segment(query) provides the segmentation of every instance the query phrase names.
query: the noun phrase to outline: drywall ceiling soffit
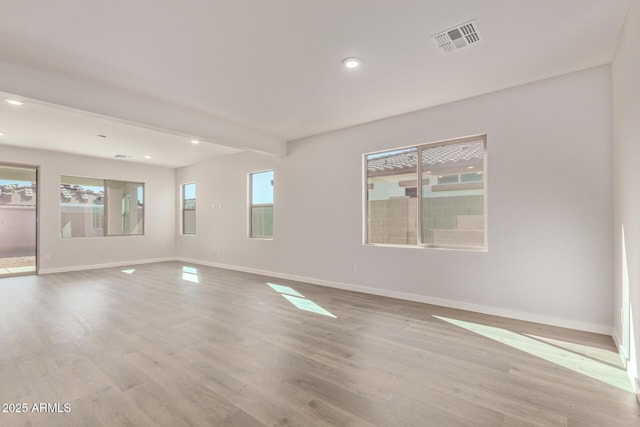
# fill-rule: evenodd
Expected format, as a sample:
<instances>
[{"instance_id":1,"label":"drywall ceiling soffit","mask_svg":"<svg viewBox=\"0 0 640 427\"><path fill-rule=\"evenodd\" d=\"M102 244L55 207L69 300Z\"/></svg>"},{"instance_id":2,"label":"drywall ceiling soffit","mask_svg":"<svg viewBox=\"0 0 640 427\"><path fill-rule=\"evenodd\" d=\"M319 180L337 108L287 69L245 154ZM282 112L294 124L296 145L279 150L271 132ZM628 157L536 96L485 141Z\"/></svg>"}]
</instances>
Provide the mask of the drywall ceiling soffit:
<instances>
[{"instance_id":1,"label":"drywall ceiling soffit","mask_svg":"<svg viewBox=\"0 0 640 427\"><path fill-rule=\"evenodd\" d=\"M78 113L84 111L102 116L106 119L113 118L114 122L123 121L132 126L139 124L140 126L185 136L208 142L219 146L242 150L250 150L280 156L286 155L286 144L283 140L215 116L147 96L123 91L117 88L107 88L93 82L88 82L81 79L73 79L33 69L33 68L0 60L0 81L3 87L11 88L11 94L7 96L16 96L38 102L51 108L58 106L74 109Z\"/></svg>"},{"instance_id":2,"label":"drywall ceiling soffit","mask_svg":"<svg viewBox=\"0 0 640 427\"><path fill-rule=\"evenodd\" d=\"M117 155L125 155L118 161L135 162L159 166L176 168L200 162L205 160L242 152L240 149L212 143L202 140L197 144L192 143L193 137L124 121L104 116L57 105L53 105L37 100L21 97L25 103L21 106L12 106L2 100L6 98L15 99L15 95L0 91L0 130L4 135L0 137L0 144L26 148L32 148L108 159L112 159ZM0 155L3 149L0 145Z\"/></svg>"},{"instance_id":3,"label":"drywall ceiling soffit","mask_svg":"<svg viewBox=\"0 0 640 427\"><path fill-rule=\"evenodd\" d=\"M611 62L629 0L454 0L450 1L334 0L303 2L292 0L182 1L75 1L63 3L24 0L4 4L0 20L0 90L189 135L193 134L239 148L284 155L286 141L425 108ZM477 46L446 54L439 52L430 36L471 20L476 23L483 39ZM341 66L342 59L349 56L362 58L362 67L348 71Z\"/></svg>"}]
</instances>

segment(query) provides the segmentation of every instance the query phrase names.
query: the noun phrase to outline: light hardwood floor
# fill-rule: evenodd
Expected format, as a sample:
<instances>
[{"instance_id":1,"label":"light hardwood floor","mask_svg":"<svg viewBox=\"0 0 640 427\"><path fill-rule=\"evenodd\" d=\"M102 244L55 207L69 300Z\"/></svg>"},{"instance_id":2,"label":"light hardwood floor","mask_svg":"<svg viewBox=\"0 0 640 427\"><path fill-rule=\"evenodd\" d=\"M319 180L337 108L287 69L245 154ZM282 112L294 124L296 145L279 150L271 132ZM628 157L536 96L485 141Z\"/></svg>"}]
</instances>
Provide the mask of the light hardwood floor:
<instances>
[{"instance_id":1,"label":"light hardwood floor","mask_svg":"<svg viewBox=\"0 0 640 427\"><path fill-rule=\"evenodd\" d=\"M626 381L611 337L573 331L428 305L320 287L307 284L199 266L184 270L182 263L173 262L80 272L0 279L0 403L27 403L28 413L0 413L0 426L290 426L531 426L595 426L604 427L640 425L640 408ZM32 413L33 403L71 404L69 413ZM336 317L298 309L289 299L312 310L316 303ZM294 292L269 286L267 282L292 288L304 297L285 297L278 291Z\"/></svg>"}]
</instances>

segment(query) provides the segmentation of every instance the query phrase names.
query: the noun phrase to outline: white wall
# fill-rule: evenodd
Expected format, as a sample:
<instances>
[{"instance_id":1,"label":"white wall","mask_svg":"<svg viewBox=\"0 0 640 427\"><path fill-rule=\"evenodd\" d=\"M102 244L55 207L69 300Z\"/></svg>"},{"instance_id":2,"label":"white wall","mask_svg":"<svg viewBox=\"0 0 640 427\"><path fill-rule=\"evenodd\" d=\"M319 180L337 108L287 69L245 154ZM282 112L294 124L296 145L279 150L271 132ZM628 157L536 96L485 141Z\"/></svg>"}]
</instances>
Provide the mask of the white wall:
<instances>
[{"instance_id":1,"label":"white wall","mask_svg":"<svg viewBox=\"0 0 640 427\"><path fill-rule=\"evenodd\" d=\"M282 159L247 153L177 169L177 184L194 181L198 184L197 236L178 236L176 246L178 257L247 270L265 271L322 283L572 327L609 333L613 324L612 297L611 95L609 66L605 66L433 108L289 143L289 155ZM362 153L482 133L488 134L488 252L438 250L362 246ZM247 239L247 173L271 168L275 169L275 239L271 241Z\"/></svg>"},{"instance_id":2,"label":"white wall","mask_svg":"<svg viewBox=\"0 0 640 427\"><path fill-rule=\"evenodd\" d=\"M166 191L175 187L175 169L155 167L113 160L105 160L37 150L32 150L0 145L0 162L16 163L40 166L40 174L38 186L40 209L40 232L39 259L41 272L62 271L104 265L133 263L137 261L172 258L175 252L175 197L173 191ZM89 177L141 182L145 183L145 203L146 207L144 236L121 236L90 238L60 238L60 198L59 187L61 175ZM49 260L45 260L45 255L49 255Z\"/></svg>"},{"instance_id":3,"label":"white wall","mask_svg":"<svg viewBox=\"0 0 640 427\"><path fill-rule=\"evenodd\" d=\"M622 345L621 353L629 362L627 367L631 377L637 377L640 369L640 363L637 356L640 352L640 181L640 22L640 0L632 0L627 18L612 67L613 89L613 160L614 182L614 224L613 231L615 238L615 301L614 305L615 321L614 336L617 342Z\"/></svg>"}]
</instances>

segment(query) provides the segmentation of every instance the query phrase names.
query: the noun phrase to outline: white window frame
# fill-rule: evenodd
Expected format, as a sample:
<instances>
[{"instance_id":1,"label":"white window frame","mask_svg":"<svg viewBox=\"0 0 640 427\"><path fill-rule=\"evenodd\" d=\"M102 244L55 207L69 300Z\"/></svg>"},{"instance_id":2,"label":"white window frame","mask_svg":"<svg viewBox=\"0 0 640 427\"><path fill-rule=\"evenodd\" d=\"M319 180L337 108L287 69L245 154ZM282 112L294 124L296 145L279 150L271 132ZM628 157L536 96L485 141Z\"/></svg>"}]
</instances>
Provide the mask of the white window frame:
<instances>
[{"instance_id":1,"label":"white window frame","mask_svg":"<svg viewBox=\"0 0 640 427\"><path fill-rule=\"evenodd\" d=\"M363 245L368 246L433 249L464 250L484 252L488 251L488 159L487 134L474 135L426 143L392 148L365 153L362 157L363 173L362 177L363 201L362 210L363 214L362 221ZM431 244L423 242L422 227L422 202L423 198L422 193L422 180L423 173L422 166L422 150L431 147L481 140L484 148L483 159L483 219L484 235L482 246L447 245L443 244ZM417 244L404 244L372 243L368 242L369 222L368 185L368 170L367 157L374 154L379 154L394 151L413 149L414 147L417 152L416 183L418 198L416 217Z\"/></svg>"},{"instance_id":2,"label":"white window frame","mask_svg":"<svg viewBox=\"0 0 640 427\"><path fill-rule=\"evenodd\" d=\"M66 237L62 235L62 230L59 229L60 237L64 239L83 239L90 238L113 237L128 237L145 236L147 207L146 206L147 201L146 184L147 183L136 181L117 179L110 179L73 175L60 175L59 182L62 185L63 178L97 180L101 180L103 183L104 193L103 198L102 228L103 232L102 235L90 236L72 236ZM143 205L142 228L141 233L111 233L109 225L109 205L108 186L109 182L119 182L137 184L142 187L143 197ZM59 202L59 219L62 215L62 201ZM92 221L96 221L95 212L92 215Z\"/></svg>"},{"instance_id":3,"label":"white window frame","mask_svg":"<svg viewBox=\"0 0 640 427\"><path fill-rule=\"evenodd\" d=\"M275 235L274 218L272 218L272 236L254 236L253 229L253 207L272 207L275 216L275 169L266 169L248 173L247 177L248 189L247 196L248 194L248 238L259 240L273 240ZM272 204L253 204L252 201L253 196L252 179L253 175L254 175L267 172L273 172L273 197L274 199Z\"/></svg>"},{"instance_id":4,"label":"white window frame","mask_svg":"<svg viewBox=\"0 0 640 427\"><path fill-rule=\"evenodd\" d=\"M185 230L185 186L193 184L195 187L195 195L194 200L196 201L196 205L193 210L194 212L194 220L197 213L197 184L194 182L186 182L181 184L180 189L180 226L181 224L180 234L186 236L195 236L197 232L197 219L195 222L194 229L193 233L186 233Z\"/></svg>"}]
</instances>

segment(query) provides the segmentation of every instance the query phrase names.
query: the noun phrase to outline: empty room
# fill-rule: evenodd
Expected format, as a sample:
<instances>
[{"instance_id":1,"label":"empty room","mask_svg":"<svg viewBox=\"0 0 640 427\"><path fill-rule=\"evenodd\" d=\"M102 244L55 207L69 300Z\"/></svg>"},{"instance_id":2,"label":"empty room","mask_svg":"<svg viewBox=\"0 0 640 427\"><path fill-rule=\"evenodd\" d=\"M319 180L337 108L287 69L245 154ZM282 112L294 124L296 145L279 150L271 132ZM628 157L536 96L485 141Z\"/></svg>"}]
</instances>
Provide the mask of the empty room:
<instances>
[{"instance_id":1,"label":"empty room","mask_svg":"<svg viewBox=\"0 0 640 427\"><path fill-rule=\"evenodd\" d=\"M60 1L25 0L0 4L0 426L640 426L640 111L640 0L415 0Z\"/></svg>"}]
</instances>

